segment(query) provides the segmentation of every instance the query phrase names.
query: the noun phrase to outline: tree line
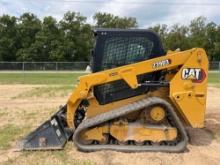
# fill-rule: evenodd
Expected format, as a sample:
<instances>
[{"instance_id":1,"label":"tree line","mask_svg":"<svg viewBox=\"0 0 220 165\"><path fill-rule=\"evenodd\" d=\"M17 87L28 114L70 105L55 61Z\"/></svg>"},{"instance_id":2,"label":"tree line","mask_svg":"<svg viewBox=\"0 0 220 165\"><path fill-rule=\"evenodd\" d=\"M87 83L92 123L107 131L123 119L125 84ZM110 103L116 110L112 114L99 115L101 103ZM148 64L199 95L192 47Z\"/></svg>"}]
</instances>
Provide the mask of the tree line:
<instances>
[{"instance_id":1,"label":"tree line","mask_svg":"<svg viewBox=\"0 0 220 165\"><path fill-rule=\"evenodd\" d=\"M94 44L94 40L92 32L92 28L119 28L123 29L138 28L138 23L135 17L121 17L106 13L96 13L93 17L95 24L91 25L86 22L87 18L76 12L66 12L63 17L62 20L58 21L51 16L45 17L41 20L35 15L31 13L25 13L18 17L6 15L0 16L0 61L89 61L90 56L90 52ZM192 20L189 25L176 24L170 27L164 24L159 24L148 28L158 33L163 43L165 50L174 50L178 48L185 50L194 47L203 47L207 52L210 60L220 60L220 26L212 22L208 22L205 17L201 16Z\"/></svg>"}]
</instances>

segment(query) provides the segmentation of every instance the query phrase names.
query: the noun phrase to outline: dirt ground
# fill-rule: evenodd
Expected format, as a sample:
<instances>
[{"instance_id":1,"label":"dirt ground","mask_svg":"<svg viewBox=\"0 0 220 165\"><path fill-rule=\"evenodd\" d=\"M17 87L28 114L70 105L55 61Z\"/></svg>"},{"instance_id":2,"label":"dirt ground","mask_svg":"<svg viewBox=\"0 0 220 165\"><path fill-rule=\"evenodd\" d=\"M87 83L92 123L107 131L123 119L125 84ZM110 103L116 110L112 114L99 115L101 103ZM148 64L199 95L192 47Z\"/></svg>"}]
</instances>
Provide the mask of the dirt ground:
<instances>
[{"instance_id":1,"label":"dirt ground","mask_svg":"<svg viewBox=\"0 0 220 165\"><path fill-rule=\"evenodd\" d=\"M126 153L111 151L103 151L88 153L79 152L73 144L69 142L63 151L33 152L15 152L14 149L18 140L20 139L31 130L35 128L57 110L59 106L65 103L69 95L63 95L62 91L56 90L50 94L44 93L45 89L42 93L35 93L40 88L44 89L46 86L32 85L0 85L0 160L0 164L84 164L97 164L120 165L124 164L128 165L133 164L139 165L144 164L162 165L179 164L213 164L220 164L220 88L210 87L208 89L207 107L206 116L206 127L203 129L188 129L190 141L185 152L180 154L170 153L163 153L159 152L155 153L150 152L140 153ZM11 139L8 142L7 139Z\"/></svg>"}]
</instances>

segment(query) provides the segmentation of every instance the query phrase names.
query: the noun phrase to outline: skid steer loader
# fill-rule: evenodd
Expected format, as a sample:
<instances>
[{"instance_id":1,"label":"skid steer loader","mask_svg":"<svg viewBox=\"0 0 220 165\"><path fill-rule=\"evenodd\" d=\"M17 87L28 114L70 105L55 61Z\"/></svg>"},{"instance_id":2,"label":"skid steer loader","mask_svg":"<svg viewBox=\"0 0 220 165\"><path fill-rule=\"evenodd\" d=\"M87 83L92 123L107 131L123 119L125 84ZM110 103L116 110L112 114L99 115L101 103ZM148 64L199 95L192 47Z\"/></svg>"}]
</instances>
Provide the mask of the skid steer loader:
<instances>
[{"instance_id":1,"label":"skid steer loader","mask_svg":"<svg viewBox=\"0 0 220 165\"><path fill-rule=\"evenodd\" d=\"M195 48L184 51L169 51L165 53L159 38L155 33L149 30L123 30L99 29L94 31L96 39L96 44L93 52L91 65L92 73L80 77L77 85L74 89L65 105L47 121L22 140L19 146L23 150L43 150L62 149L67 141L72 139L78 149L82 151L113 150L129 152L148 151L180 152L185 150L188 140L185 127L201 128L204 127L204 121L206 105L207 87L208 63L206 52L201 48Z\"/></svg>"}]
</instances>

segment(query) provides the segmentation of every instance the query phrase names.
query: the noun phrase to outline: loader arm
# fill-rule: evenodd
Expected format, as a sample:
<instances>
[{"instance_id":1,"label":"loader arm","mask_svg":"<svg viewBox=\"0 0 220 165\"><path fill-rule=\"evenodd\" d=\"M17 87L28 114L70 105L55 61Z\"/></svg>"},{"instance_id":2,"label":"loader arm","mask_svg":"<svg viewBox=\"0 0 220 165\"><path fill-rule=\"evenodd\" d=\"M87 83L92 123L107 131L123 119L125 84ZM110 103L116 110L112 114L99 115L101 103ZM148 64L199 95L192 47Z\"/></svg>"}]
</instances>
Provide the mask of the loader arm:
<instances>
[{"instance_id":1,"label":"loader arm","mask_svg":"<svg viewBox=\"0 0 220 165\"><path fill-rule=\"evenodd\" d=\"M66 114L68 127L74 130L74 118L75 112L81 101L89 97L94 86L111 82L122 79L133 89L137 88L142 84L138 84L137 75L154 72L162 70L169 70L180 67L177 73L172 78L169 82L170 88L169 96L173 103L177 106L178 112L182 114L187 123L194 127L204 127L204 118L206 97L207 79L208 65L208 61L206 53L203 49L199 48L195 48L186 51L169 53L165 56L159 57L144 61L111 69L79 77L79 83L73 91L67 103L67 112ZM197 76L202 76L197 80L201 82L195 82ZM198 73L192 70L197 68ZM188 74L189 77L184 76L183 74ZM191 107L187 106L190 102Z\"/></svg>"}]
</instances>

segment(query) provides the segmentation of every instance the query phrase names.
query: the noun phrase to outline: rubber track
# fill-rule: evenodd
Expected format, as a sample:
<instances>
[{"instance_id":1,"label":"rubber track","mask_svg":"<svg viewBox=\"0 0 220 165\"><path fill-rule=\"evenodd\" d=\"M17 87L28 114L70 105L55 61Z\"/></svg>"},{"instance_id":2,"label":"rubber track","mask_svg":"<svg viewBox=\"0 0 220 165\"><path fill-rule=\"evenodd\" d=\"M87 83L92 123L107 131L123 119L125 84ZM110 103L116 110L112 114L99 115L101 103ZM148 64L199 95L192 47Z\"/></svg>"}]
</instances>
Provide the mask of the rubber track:
<instances>
[{"instance_id":1,"label":"rubber track","mask_svg":"<svg viewBox=\"0 0 220 165\"><path fill-rule=\"evenodd\" d=\"M104 150L113 150L127 152L136 152L151 151L172 152L180 152L184 151L188 142L188 138L185 129L181 123L172 106L166 101L160 98L156 97L150 97L122 107L118 108L115 109L105 113L103 113L92 118L84 120L77 128L74 133L73 138L73 140L78 149L82 151L87 151L87 152L91 151ZM123 145L109 144L105 145L97 144L98 145L93 144L87 145L80 142L80 134L82 131L94 126L95 126L108 121L128 114L149 106L157 105L161 103L164 107L165 105L167 109L171 115L175 123L175 125L180 134L181 140L178 144L174 146L163 145L145 145L141 146L133 145Z\"/></svg>"}]
</instances>

